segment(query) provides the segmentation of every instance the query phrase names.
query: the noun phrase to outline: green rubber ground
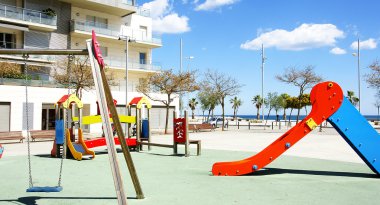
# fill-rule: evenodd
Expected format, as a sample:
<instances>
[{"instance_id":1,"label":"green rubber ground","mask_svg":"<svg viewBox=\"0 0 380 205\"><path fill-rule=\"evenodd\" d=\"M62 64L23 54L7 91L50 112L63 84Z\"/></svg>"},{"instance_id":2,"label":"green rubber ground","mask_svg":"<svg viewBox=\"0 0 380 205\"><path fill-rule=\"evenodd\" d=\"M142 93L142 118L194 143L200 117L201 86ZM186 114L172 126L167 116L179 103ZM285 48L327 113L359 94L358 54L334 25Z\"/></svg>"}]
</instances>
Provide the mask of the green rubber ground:
<instances>
[{"instance_id":1,"label":"green rubber ground","mask_svg":"<svg viewBox=\"0 0 380 205\"><path fill-rule=\"evenodd\" d=\"M242 159L252 155L251 153L209 150L202 150L202 156L192 156L188 158L181 156L171 156L172 150L165 148L158 148L154 147L152 151L132 154L141 184L146 198L142 200L135 199L135 194L122 153L118 154L120 166L123 173L125 187L128 197L128 204L148 205L146 204L165 205L210 204L214 205L251 204L290 204L295 205L300 204L346 204L380 204L380 180L365 164L349 163L333 161L285 156L278 159L268 167L269 169L254 175L237 177L216 177L210 175L212 164L217 161L225 161ZM26 193L25 191L28 186L27 156L8 157L5 155L0 161L0 204L53 204L57 205L66 204L96 205L101 204L117 204L108 158L108 154L98 154L94 160L77 161L73 160L64 160L63 177L62 181L63 191L58 193ZM32 156L32 167L33 179L36 186L56 186L58 179L60 160L41 156ZM191 150L193 155L196 150Z\"/></svg>"}]
</instances>

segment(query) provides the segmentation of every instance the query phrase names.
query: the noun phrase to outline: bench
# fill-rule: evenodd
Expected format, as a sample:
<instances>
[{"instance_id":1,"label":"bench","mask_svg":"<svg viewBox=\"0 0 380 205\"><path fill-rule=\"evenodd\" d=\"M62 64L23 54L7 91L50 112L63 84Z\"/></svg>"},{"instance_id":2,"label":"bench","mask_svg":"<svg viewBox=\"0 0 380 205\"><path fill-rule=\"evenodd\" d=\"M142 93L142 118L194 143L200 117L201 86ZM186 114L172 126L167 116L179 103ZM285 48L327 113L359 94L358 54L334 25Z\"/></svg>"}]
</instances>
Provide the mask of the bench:
<instances>
[{"instance_id":1,"label":"bench","mask_svg":"<svg viewBox=\"0 0 380 205\"><path fill-rule=\"evenodd\" d=\"M198 124L188 124L188 130L190 131L197 132L198 130L198 126L197 128Z\"/></svg>"},{"instance_id":2,"label":"bench","mask_svg":"<svg viewBox=\"0 0 380 205\"><path fill-rule=\"evenodd\" d=\"M13 131L9 132L0 132L0 140L19 140L20 143L22 143L25 138L23 137L22 132L23 131Z\"/></svg>"},{"instance_id":3,"label":"bench","mask_svg":"<svg viewBox=\"0 0 380 205\"><path fill-rule=\"evenodd\" d=\"M198 131L202 130L206 130L210 129L210 131L215 131L215 127L211 124L207 123L203 123L205 124L201 124L197 125L197 127Z\"/></svg>"},{"instance_id":4,"label":"bench","mask_svg":"<svg viewBox=\"0 0 380 205\"><path fill-rule=\"evenodd\" d=\"M197 154L198 156L201 155L201 140L189 140L189 144L196 144L197 146ZM186 146L186 144L184 143L178 143L174 142L174 153L177 154L177 146L180 144L185 145L185 153L188 153Z\"/></svg>"},{"instance_id":5,"label":"bench","mask_svg":"<svg viewBox=\"0 0 380 205\"><path fill-rule=\"evenodd\" d=\"M55 139L55 130L32 130L31 132L30 130L30 135L32 139L32 141L35 141L37 139Z\"/></svg>"}]
</instances>

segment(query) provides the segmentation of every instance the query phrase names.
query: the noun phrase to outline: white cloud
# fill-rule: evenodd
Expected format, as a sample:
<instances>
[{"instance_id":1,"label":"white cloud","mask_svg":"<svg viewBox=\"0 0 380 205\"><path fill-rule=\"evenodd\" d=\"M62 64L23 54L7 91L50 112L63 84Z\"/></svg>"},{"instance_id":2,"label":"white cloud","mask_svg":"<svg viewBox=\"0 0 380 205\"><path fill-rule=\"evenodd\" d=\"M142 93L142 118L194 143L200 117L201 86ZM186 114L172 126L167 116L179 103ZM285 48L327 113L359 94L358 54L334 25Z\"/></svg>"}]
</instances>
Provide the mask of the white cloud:
<instances>
[{"instance_id":1,"label":"white cloud","mask_svg":"<svg viewBox=\"0 0 380 205\"><path fill-rule=\"evenodd\" d=\"M375 39L371 38L370 39L363 41L359 41L360 45L359 44L361 50L362 49L366 49L368 50L377 48L377 43ZM350 47L355 50L357 50L358 44L357 46L357 41L354 41L351 45Z\"/></svg>"},{"instance_id":2,"label":"white cloud","mask_svg":"<svg viewBox=\"0 0 380 205\"><path fill-rule=\"evenodd\" d=\"M331 48L330 53L337 55L341 55L346 54L346 50L343 49L338 47L336 47L332 49Z\"/></svg>"},{"instance_id":3,"label":"white cloud","mask_svg":"<svg viewBox=\"0 0 380 205\"><path fill-rule=\"evenodd\" d=\"M227 5L231 5L237 2L239 0L206 0L205 2L198 5L195 9L197 11L201 10L205 10L206 11L211 10ZM194 1L197 2L199 1Z\"/></svg>"},{"instance_id":4,"label":"white cloud","mask_svg":"<svg viewBox=\"0 0 380 205\"><path fill-rule=\"evenodd\" d=\"M266 48L271 47L275 47L281 50L292 50L296 51L327 46L334 46L338 38L344 38L344 32L338 29L335 25L331 24L303 24L291 31L280 29L275 30L262 33L256 38L252 40L247 41L239 46L243 49L252 50L260 50L263 43Z\"/></svg>"},{"instance_id":5,"label":"white cloud","mask_svg":"<svg viewBox=\"0 0 380 205\"><path fill-rule=\"evenodd\" d=\"M190 31L190 29L188 25L188 17L184 16L179 17L177 13L172 13L161 18L155 19L153 21L153 28L155 32L162 33L170 33L172 34L177 33L181 33L185 32Z\"/></svg>"},{"instance_id":6,"label":"white cloud","mask_svg":"<svg viewBox=\"0 0 380 205\"><path fill-rule=\"evenodd\" d=\"M142 7L149 9L151 14L152 20L152 31L159 33L168 33L172 34L179 33L183 33L191 30L188 24L189 18L186 16L181 16L177 13L172 11L173 10L172 6L168 0L155 0L144 4L143 3ZM188 1L183 1L184 3Z\"/></svg>"}]
</instances>

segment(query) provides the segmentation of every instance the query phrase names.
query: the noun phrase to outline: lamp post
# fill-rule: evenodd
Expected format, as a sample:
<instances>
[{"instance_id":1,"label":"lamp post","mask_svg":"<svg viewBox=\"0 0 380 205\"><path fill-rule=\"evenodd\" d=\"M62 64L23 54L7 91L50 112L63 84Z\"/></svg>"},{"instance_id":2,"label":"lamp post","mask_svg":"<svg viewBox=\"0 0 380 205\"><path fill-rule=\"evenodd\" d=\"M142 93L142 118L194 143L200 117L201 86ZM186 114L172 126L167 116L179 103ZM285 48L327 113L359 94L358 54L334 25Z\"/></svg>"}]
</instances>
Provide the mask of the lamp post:
<instances>
[{"instance_id":1,"label":"lamp post","mask_svg":"<svg viewBox=\"0 0 380 205\"><path fill-rule=\"evenodd\" d=\"M361 108L361 90L360 73L360 41L358 37L357 42L357 53L352 53L353 56L357 56L357 67L358 77L357 75L358 79L358 97L359 98L358 105L358 109L360 114Z\"/></svg>"},{"instance_id":2,"label":"lamp post","mask_svg":"<svg viewBox=\"0 0 380 205\"><path fill-rule=\"evenodd\" d=\"M180 93L179 96L179 116L182 117L183 106L182 97L182 93ZM182 53L182 37L180 40L180 75L182 72L182 58L183 60Z\"/></svg>"},{"instance_id":3,"label":"lamp post","mask_svg":"<svg viewBox=\"0 0 380 205\"><path fill-rule=\"evenodd\" d=\"M261 58L262 62L261 62L262 78L262 119L264 122L264 66L266 58L264 54L264 48L262 43L261 56Z\"/></svg>"},{"instance_id":4,"label":"lamp post","mask_svg":"<svg viewBox=\"0 0 380 205\"><path fill-rule=\"evenodd\" d=\"M128 67L129 49L129 42L131 41L129 36L119 36L119 40L125 40L126 42L126 46L125 50L126 56L126 62L125 67L126 65L125 72L125 80L126 86L125 90L126 110L126 115L128 116L129 113L128 112L127 106L128 102ZM125 135L128 136L129 136L129 123L125 123Z\"/></svg>"},{"instance_id":5,"label":"lamp post","mask_svg":"<svg viewBox=\"0 0 380 205\"><path fill-rule=\"evenodd\" d=\"M194 59L194 56L187 56L189 57L185 57L185 59L189 60L188 64L187 65L187 71L189 71L190 60L191 61L192 60Z\"/></svg>"},{"instance_id":6,"label":"lamp post","mask_svg":"<svg viewBox=\"0 0 380 205\"><path fill-rule=\"evenodd\" d=\"M188 60L187 68L187 71L185 72L189 72L190 61L194 59L194 56L189 56L184 58ZM190 95L186 94L187 99L186 97L186 103L190 102L189 101L189 96Z\"/></svg>"}]
</instances>

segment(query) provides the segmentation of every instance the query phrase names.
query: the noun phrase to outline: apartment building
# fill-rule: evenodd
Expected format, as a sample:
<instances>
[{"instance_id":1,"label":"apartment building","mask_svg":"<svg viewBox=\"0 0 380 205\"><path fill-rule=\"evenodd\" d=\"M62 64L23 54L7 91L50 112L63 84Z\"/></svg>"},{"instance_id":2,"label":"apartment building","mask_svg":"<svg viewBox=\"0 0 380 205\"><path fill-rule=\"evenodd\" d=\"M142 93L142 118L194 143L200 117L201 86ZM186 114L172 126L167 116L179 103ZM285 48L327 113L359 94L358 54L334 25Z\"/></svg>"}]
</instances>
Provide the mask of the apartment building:
<instances>
[{"instance_id":1,"label":"apartment building","mask_svg":"<svg viewBox=\"0 0 380 205\"><path fill-rule=\"evenodd\" d=\"M15 49L86 49L86 39L91 38L91 31L95 29L106 64L114 75L117 86L112 87L113 97L117 100L119 113L125 113L126 97L126 57L128 53L128 103L133 97L142 96L135 88L141 78L152 72L156 72L161 69L160 65L154 62L152 56L152 50L162 46L161 38L152 34L152 20L149 15L149 10L138 8L135 0L0 0L0 48ZM54 121L55 117L54 104L61 97L69 92L68 90L57 84L51 76L52 68L55 63L67 57L32 55L27 60L27 64L41 67L46 72L30 71L36 80L31 80L31 85L28 90L28 97L29 125L31 130L39 130L54 129ZM22 79L0 78L0 131L17 131L26 129L25 92L24 82ZM153 129L164 127L165 111L163 105L157 102L152 102L153 108L151 112L151 123ZM83 115L91 115L96 114L96 96L94 90L83 91L82 100L84 104ZM12 55L0 55L0 61L11 62L23 64L24 60L22 56ZM101 132L101 124L84 127L87 132ZM130 38L127 49L125 39ZM173 105L178 105L178 100L174 100Z\"/></svg>"}]
</instances>

